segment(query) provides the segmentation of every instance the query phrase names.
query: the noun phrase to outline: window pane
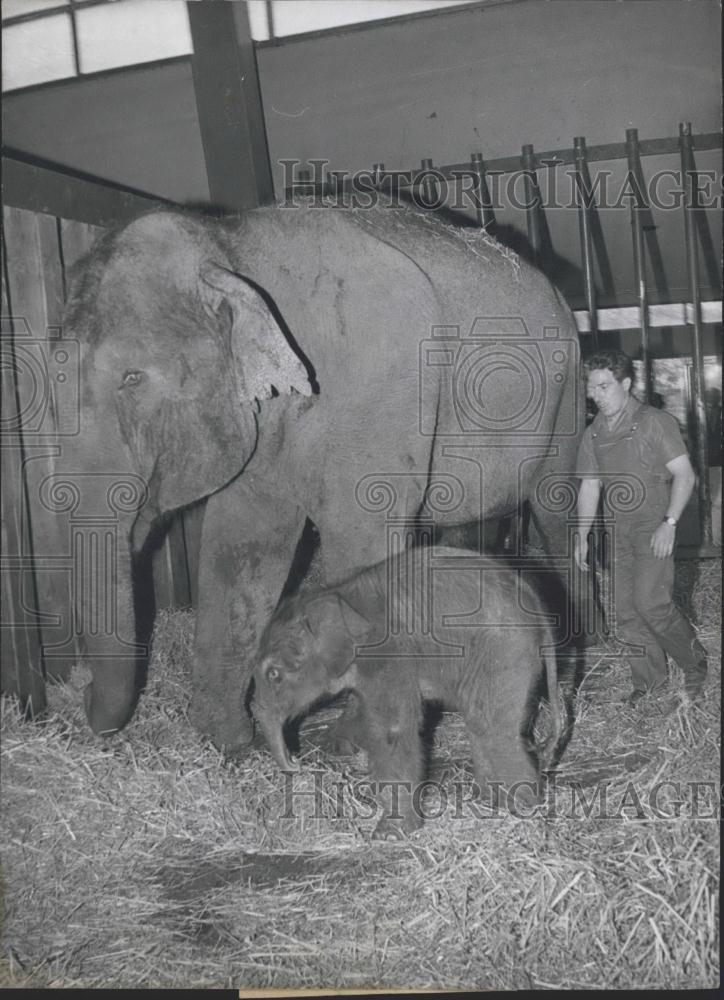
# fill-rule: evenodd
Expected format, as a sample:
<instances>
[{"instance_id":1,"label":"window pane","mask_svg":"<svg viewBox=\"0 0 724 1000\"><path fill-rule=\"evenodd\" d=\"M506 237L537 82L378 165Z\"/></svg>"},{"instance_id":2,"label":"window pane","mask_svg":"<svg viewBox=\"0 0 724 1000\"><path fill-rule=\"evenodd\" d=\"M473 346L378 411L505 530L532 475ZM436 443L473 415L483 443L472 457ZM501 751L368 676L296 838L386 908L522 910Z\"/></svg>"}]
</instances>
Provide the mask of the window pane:
<instances>
[{"instance_id":1,"label":"window pane","mask_svg":"<svg viewBox=\"0 0 724 1000\"><path fill-rule=\"evenodd\" d=\"M77 9L76 18L81 72L85 73L188 54L192 52L192 46L186 4L177 0L118 0L114 4Z\"/></svg>"},{"instance_id":2,"label":"window pane","mask_svg":"<svg viewBox=\"0 0 724 1000\"><path fill-rule=\"evenodd\" d=\"M336 0L273 0L274 33L277 37L294 34L325 29L332 27L428 11L456 5L466 0L357 0L353 2L340 2Z\"/></svg>"},{"instance_id":3,"label":"window pane","mask_svg":"<svg viewBox=\"0 0 724 1000\"><path fill-rule=\"evenodd\" d=\"M75 76L75 69L71 23L68 15L54 15L34 21L25 22L7 27L2 31L2 81L4 91L61 78Z\"/></svg>"},{"instance_id":4,"label":"window pane","mask_svg":"<svg viewBox=\"0 0 724 1000\"><path fill-rule=\"evenodd\" d=\"M32 13L36 11L67 6L69 0L2 0L1 8L3 21L12 17Z\"/></svg>"},{"instance_id":5,"label":"window pane","mask_svg":"<svg viewBox=\"0 0 724 1000\"><path fill-rule=\"evenodd\" d=\"M269 38L267 13L265 0L248 0L247 5L247 10L251 35L253 39L258 41L265 40Z\"/></svg>"}]
</instances>

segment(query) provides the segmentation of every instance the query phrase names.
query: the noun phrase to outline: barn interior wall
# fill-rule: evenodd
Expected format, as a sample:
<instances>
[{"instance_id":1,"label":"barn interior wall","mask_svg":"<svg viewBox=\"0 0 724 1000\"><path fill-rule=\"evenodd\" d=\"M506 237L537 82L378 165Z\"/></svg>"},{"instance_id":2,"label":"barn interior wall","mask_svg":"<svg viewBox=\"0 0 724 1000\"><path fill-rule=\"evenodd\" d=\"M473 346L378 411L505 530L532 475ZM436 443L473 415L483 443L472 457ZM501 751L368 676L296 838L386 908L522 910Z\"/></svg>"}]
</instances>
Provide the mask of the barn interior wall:
<instances>
[{"instance_id":1,"label":"barn interior wall","mask_svg":"<svg viewBox=\"0 0 724 1000\"><path fill-rule=\"evenodd\" d=\"M675 134L679 120L691 120L699 132L719 130L720 122L720 16L718 4L707 0L610 3L606 0L551 0L545 3L535 1L449 12L407 24L368 27L339 35L262 44L258 54L272 159L327 157L336 168L361 169L383 159L389 170L417 166L423 156L442 164L480 150L488 159L517 153L524 141L542 150L571 145L574 135L586 135L591 143L622 142L626 127L638 127L643 138Z\"/></svg>"},{"instance_id":2,"label":"barn interior wall","mask_svg":"<svg viewBox=\"0 0 724 1000\"><path fill-rule=\"evenodd\" d=\"M4 144L12 149L155 196L179 202L200 203L208 201L209 192L193 84L190 60L186 59L163 65L139 67L46 85L6 95L3 101Z\"/></svg>"}]
</instances>

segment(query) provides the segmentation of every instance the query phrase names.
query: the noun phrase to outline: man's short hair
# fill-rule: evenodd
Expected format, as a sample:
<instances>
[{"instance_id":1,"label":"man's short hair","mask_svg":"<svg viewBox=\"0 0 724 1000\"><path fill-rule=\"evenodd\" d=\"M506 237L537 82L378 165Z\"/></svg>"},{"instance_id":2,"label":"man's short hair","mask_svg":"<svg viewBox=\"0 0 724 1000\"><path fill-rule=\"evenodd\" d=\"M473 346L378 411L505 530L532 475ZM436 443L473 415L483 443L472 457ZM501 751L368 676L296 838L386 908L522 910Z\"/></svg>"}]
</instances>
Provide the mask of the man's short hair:
<instances>
[{"instance_id":1,"label":"man's short hair","mask_svg":"<svg viewBox=\"0 0 724 1000\"><path fill-rule=\"evenodd\" d=\"M609 369L617 381L621 382L626 378L630 378L633 385L635 381L635 371L632 359L621 350L608 350L597 352L585 359L583 365L584 373L586 377L594 370Z\"/></svg>"}]
</instances>

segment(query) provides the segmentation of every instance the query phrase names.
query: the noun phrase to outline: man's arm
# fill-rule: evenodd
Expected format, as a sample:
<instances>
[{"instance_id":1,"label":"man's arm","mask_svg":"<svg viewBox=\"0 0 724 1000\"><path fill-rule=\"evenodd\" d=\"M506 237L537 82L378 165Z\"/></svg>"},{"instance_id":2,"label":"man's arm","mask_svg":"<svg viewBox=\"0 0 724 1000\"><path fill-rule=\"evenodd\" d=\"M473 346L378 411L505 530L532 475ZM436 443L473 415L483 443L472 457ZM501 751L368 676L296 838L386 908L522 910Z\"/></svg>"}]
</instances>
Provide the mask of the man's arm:
<instances>
[{"instance_id":1,"label":"man's arm","mask_svg":"<svg viewBox=\"0 0 724 1000\"><path fill-rule=\"evenodd\" d=\"M588 537L598 506L601 488L601 481L597 477L582 478L579 489L577 507L577 518L579 531L575 545L575 560L579 569L585 572L587 571Z\"/></svg>"},{"instance_id":2,"label":"man's arm","mask_svg":"<svg viewBox=\"0 0 724 1000\"><path fill-rule=\"evenodd\" d=\"M673 477L671 485L669 503L666 510L666 516L679 520L691 496L696 481L696 477L687 454L683 454L666 463L666 468L671 472ZM671 555L674 547L676 526L670 525L663 521L653 533L650 544L656 558L664 558Z\"/></svg>"}]
</instances>

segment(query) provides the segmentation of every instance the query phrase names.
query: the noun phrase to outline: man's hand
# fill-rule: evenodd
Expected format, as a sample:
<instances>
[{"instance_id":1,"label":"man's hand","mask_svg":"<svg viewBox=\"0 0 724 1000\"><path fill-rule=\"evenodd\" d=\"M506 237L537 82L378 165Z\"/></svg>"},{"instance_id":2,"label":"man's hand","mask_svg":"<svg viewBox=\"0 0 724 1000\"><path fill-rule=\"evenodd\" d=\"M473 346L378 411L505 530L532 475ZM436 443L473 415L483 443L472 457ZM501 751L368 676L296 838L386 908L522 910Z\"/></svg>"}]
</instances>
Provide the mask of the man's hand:
<instances>
[{"instance_id":1,"label":"man's hand","mask_svg":"<svg viewBox=\"0 0 724 1000\"><path fill-rule=\"evenodd\" d=\"M673 553L675 540L675 535L676 531L675 526L662 522L653 533L650 544L656 558L661 559L669 556Z\"/></svg>"},{"instance_id":2,"label":"man's hand","mask_svg":"<svg viewBox=\"0 0 724 1000\"><path fill-rule=\"evenodd\" d=\"M579 570L583 572L588 572L588 566L587 562L588 552L588 542L587 535L583 536L577 534L575 538L574 547L574 554L575 562Z\"/></svg>"},{"instance_id":3,"label":"man's hand","mask_svg":"<svg viewBox=\"0 0 724 1000\"><path fill-rule=\"evenodd\" d=\"M574 545L574 558L579 571L588 572L587 558L588 554L588 535L597 510L601 489L601 481L596 477L581 478L578 498L577 511L579 531L576 535Z\"/></svg>"}]
</instances>

